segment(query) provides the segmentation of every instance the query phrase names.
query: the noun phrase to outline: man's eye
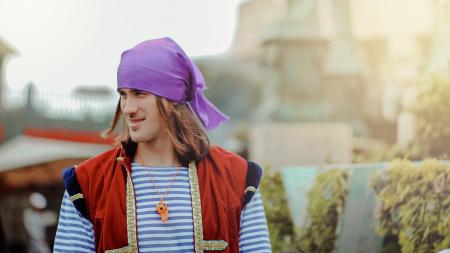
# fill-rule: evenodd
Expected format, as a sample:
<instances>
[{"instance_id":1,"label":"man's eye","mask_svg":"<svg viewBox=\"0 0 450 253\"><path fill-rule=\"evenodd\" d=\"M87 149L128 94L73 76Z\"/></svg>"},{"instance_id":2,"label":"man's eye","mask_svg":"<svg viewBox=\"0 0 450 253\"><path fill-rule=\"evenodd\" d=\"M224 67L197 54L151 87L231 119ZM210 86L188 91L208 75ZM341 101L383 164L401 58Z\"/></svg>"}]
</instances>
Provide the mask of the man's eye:
<instances>
[{"instance_id":1,"label":"man's eye","mask_svg":"<svg viewBox=\"0 0 450 253\"><path fill-rule=\"evenodd\" d=\"M144 92L136 91L135 94L137 96L142 96L146 94Z\"/></svg>"}]
</instances>

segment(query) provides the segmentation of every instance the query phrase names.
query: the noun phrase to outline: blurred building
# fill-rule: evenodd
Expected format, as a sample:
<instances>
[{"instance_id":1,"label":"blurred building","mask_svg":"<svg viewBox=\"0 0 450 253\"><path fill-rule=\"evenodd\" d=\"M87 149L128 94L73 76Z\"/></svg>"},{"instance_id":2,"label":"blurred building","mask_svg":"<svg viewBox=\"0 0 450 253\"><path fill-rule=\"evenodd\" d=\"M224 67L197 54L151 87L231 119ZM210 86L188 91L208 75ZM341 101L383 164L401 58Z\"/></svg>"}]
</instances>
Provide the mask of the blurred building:
<instances>
[{"instance_id":1,"label":"blurred building","mask_svg":"<svg viewBox=\"0 0 450 253\"><path fill-rule=\"evenodd\" d=\"M261 0L259 1L244 1L240 6L238 12L238 23L235 29L234 42L231 53L232 58L243 60L250 60L250 61L258 59L263 52L263 48L260 46L266 34L267 27L271 25L273 21L281 17L285 14L286 6L287 2L278 0Z\"/></svg>"},{"instance_id":2,"label":"blurred building","mask_svg":"<svg viewBox=\"0 0 450 253\"><path fill-rule=\"evenodd\" d=\"M24 226L22 213L29 205L29 195L33 192L41 192L48 201L48 208L58 214L64 189L62 182L61 173L64 168L75 165L110 148L113 140L100 138L100 132L108 126L117 104L117 98L111 89L106 89L102 87L80 87L69 94L43 94L38 91L33 83L29 83L24 91L19 94L7 90L3 82L3 66L4 58L7 54L14 53L12 49L0 40L0 210L1 224L6 237L7 252L26 252L28 237ZM54 238L56 225L47 229L50 246Z\"/></svg>"},{"instance_id":3,"label":"blurred building","mask_svg":"<svg viewBox=\"0 0 450 253\"><path fill-rule=\"evenodd\" d=\"M411 134L411 129L397 129L397 117L401 120L399 127L408 126L411 118L403 115L404 103L417 86L417 82L427 69L439 65L441 70L448 66L447 45L450 45L448 11L448 0L436 1L418 0L414 1L398 0L394 1L346 0L329 1L323 0L248 0L241 5L232 52L233 61L254 64L262 77L260 94L261 100L255 111L253 120L260 122L332 122L346 123L352 128L355 136L355 148L371 149L372 146L383 147L380 140L392 145L399 139L403 143ZM404 12L406 5L409 11ZM376 145L370 145L374 140Z\"/></svg>"},{"instance_id":4,"label":"blurred building","mask_svg":"<svg viewBox=\"0 0 450 253\"><path fill-rule=\"evenodd\" d=\"M250 159L257 161L264 167L268 166L275 170L280 170L280 168L303 165L322 165L334 163L352 163L353 134L351 127L346 124L332 123L266 123L268 124L254 125L249 132L249 139Z\"/></svg>"},{"instance_id":5,"label":"blurred building","mask_svg":"<svg viewBox=\"0 0 450 253\"><path fill-rule=\"evenodd\" d=\"M450 76L450 31L449 27L450 23L450 0L437 0L435 7L435 27L433 35L433 43L431 49L431 54L429 62L426 69L426 73L439 73L443 75Z\"/></svg>"},{"instance_id":6,"label":"blurred building","mask_svg":"<svg viewBox=\"0 0 450 253\"><path fill-rule=\"evenodd\" d=\"M55 131L51 132L39 130L29 130L26 134L14 137L3 143L0 147L0 216L2 220L9 252L26 252L28 237L24 226L22 212L30 206L28 200L31 193L38 192L44 195L48 202L48 209L58 214L64 190L62 183L61 173L63 169L80 163L90 157L98 154L110 148L110 144L96 142L100 141L93 136L82 132ZM56 224L47 230L50 245L52 245L56 229ZM65 139L65 136L70 136L71 140Z\"/></svg>"},{"instance_id":7,"label":"blurred building","mask_svg":"<svg viewBox=\"0 0 450 253\"><path fill-rule=\"evenodd\" d=\"M4 69L3 65L4 59L7 55L13 53L13 50L8 46L7 46L5 42L0 38L0 120L4 111L2 98L3 96L2 91L4 86L5 86L4 82L4 78L3 69ZM5 136L5 127L2 121L0 121L0 143L1 143Z\"/></svg>"},{"instance_id":8,"label":"blurred building","mask_svg":"<svg viewBox=\"0 0 450 253\"><path fill-rule=\"evenodd\" d=\"M9 54L13 53L13 50L8 46L7 46L5 42L0 38L0 114L3 109L2 104L2 91L4 86L5 86L4 82L3 67L4 58ZM0 135L0 139L1 141L1 137ZM1 129L1 125L0 127Z\"/></svg>"},{"instance_id":9,"label":"blurred building","mask_svg":"<svg viewBox=\"0 0 450 253\"><path fill-rule=\"evenodd\" d=\"M279 95L283 100L286 96L283 92L290 94L294 99L301 100L309 93L316 100L331 101L331 107L343 102L337 97L343 97L348 103L353 102L346 98L358 99L360 108L362 102L375 102L376 106L365 107L364 116L382 116L381 106L383 89L390 86L400 87L414 85L430 54L430 48L433 29L433 2L424 0L408 1L390 1L346 0L334 1L312 0L267 0L263 1L247 1L242 4L232 52L233 57L237 59L255 58L254 62L262 62L269 65L267 71L279 75ZM324 118L330 119L330 110L336 111L340 108L323 109ZM403 14L404 6L408 6L408 14ZM357 97L351 92L358 88ZM404 19L401 15L408 15ZM305 48L303 52L300 48Z\"/></svg>"}]
</instances>

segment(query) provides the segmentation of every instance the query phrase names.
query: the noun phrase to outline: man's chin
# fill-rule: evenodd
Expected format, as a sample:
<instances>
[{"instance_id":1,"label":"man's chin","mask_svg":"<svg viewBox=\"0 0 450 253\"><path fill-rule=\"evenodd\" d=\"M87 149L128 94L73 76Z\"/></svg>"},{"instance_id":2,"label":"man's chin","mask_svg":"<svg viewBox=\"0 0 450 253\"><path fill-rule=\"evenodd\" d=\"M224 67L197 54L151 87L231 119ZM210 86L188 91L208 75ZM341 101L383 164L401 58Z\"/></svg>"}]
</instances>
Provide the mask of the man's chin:
<instances>
[{"instance_id":1,"label":"man's chin","mask_svg":"<svg viewBox=\"0 0 450 253\"><path fill-rule=\"evenodd\" d=\"M147 142L150 141L146 138L141 137L143 136L135 136L131 135L130 137L133 142L138 143Z\"/></svg>"},{"instance_id":2,"label":"man's chin","mask_svg":"<svg viewBox=\"0 0 450 253\"><path fill-rule=\"evenodd\" d=\"M135 136L131 135L130 137L132 141L137 143L142 142L143 142L142 138L139 138L139 136Z\"/></svg>"}]
</instances>

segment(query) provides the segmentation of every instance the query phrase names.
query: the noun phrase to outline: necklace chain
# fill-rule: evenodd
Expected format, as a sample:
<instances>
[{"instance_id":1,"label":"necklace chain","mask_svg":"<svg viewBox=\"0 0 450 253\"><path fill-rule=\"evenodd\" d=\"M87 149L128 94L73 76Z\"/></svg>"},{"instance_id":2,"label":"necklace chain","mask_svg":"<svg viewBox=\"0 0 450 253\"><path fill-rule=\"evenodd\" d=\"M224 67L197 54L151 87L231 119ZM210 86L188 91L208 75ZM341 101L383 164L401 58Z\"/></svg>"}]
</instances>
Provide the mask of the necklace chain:
<instances>
[{"instance_id":1,"label":"necklace chain","mask_svg":"<svg viewBox=\"0 0 450 253\"><path fill-rule=\"evenodd\" d=\"M178 174L179 174L180 166L176 166L177 169L164 193L161 195L160 191L156 184L155 179L155 178L152 174L150 168L148 171L148 175L149 175L157 195L160 199L160 201L156 204L156 208L155 211L160 215L162 223L163 222L167 222L167 221L169 217L169 209L168 205L164 202L164 197L166 197L170 188L171 188Z\"/></svg>"},{"instance_id":2,"label":"necklace chain","mask_svg":"<svg viewBox=\"0 0 450 253\"><path fill-rule=\"evenodd\" d=\"M156 184L155 179L152 174L150 170L148 170L148 175L149 175L153 185L153 187L156 191L156 193L162 202L163 200L163 198L167 196L168 192L175 180L178 175L180 169L181 168L177 166L177 169L168 186L165 191L163 195L161 195L159 189Z\"/></svg>"},{"instance_id":3,"label":"necklace chain","mask_svg":"<svg viewBox=\"0 0 450 253\"><path fill-rule=\"evenodd\" d=\"M150 169L149 167L148 174L149 175L153 185L153 187L155 190L157 194L161 201L163 201L163 198L167 195L169 190L174 182L179 172L180 168L180 166L176 166L177 169L168 186L163 195L161 195L159 189L156 185L155 179L152 174ZM142 160L146 165L146 163L145 158L144 160L142 156L141 158Z\"/></svg>"}]
</instances>

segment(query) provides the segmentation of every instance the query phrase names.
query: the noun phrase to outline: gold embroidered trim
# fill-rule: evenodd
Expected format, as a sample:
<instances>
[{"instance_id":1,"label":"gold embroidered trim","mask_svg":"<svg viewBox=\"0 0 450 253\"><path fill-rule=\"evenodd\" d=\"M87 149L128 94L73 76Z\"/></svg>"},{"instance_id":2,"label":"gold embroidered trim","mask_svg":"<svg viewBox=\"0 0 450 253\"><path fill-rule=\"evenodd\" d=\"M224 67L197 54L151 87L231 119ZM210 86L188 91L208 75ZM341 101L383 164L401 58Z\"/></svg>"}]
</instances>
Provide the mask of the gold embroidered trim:
<instances>
[{"instance_id":1,"label":"gold embroidered trim","mask_svg":"<svg viewBox=\"0 0 450 253\"><path fill-rule=\"evenodd\" d=\"M202 219L201 204L199 186L197 174L197 169L194 162L189 163L189 178L191 191L192 207L193 216L194 234L194 239L195 253L199 253L203 252L203 230Z\"/></svg>"},{"instance_id":2,"label":"gold embroidered trim","mask_svg":"<svg viewBox=\"0 0 450 253\"><path fill-rule=\"evenodd\" d=\"M83 194L82 193L78 193L76 194L75 194L71 196L70 195L70 199L72 202L78 199L79 199L83 198Z\"/></svg>"},{"instance_id":3,"label":"gold embroidered trim","mask_svg":"<svg viewBox=\"0 0 450 253\"><path fill-rule=\"evenodd\" d=\"M127 170L126 169L127 174L126 195L127 220L127 230L129 249L126 251L117 251L120 252L138 252L138 248L136 230L136 217L135 202L134 189L129 171ZM119 249L120 250L124 248Z\"/></svg>"},{"instance_id":4,"label":"gold embroidered trim","mask_svg":"<svg viewBox=\"0 0 450 253\"><path fill-rule=\"evenodd\" d=\"M227 248L228 244L226 241L222 240L209 240L207 241L203 241L203 249L206 251L211 251L224 250Z\"/></svg>"},{"instance_id":5,"label":"gold embroidered trim","mask_svg":"<svg viewBox=\"0 0 450 253\"><path fill-rule=\"evenodd\" d=\"M105 253L130 253L134 251L132 251L130 246L126 246L118 249L106 250Z\"/></svg>"},{"instance_id":6,"label":"gold embroidered trim","mask_svg":"<svg viewBox=\"0 0 450 253\"><path fill-rule=\"evenodd\" d=\"M249 186L245 189L244 193L247 193L248 191L255 192L258 190L253 186Z\"/></svg>"}]
</instances>

